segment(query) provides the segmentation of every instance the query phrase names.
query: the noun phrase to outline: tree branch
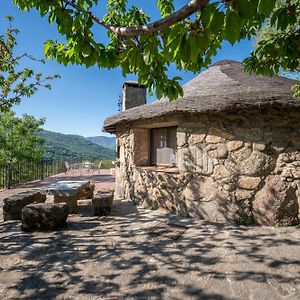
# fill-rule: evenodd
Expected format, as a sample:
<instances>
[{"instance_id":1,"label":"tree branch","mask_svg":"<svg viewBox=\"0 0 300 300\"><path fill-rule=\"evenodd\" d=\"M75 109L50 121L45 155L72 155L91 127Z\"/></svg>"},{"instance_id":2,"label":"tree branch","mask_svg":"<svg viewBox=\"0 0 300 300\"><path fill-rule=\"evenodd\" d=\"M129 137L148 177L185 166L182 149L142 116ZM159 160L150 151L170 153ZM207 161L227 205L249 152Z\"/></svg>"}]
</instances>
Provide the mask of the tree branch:
<instances>
[{"instance_id":1,"label":"tree branch","mask_svg":"<svg viewBox=\"0 0 300 300\"><path fill-rule=\"evenodd\" d=\"M108 24L94 15L92 12L88 12L73 1L67 0L61 0L76 9L78 11L84 13L88 13L90 18L95 22L103 26L108 30L113 33L117 34L118 36L129 37L139 36L148 33L156 33L161 30L168 28L173 25L185 19L190 16L197 11L202 9L208 4L209 0L192 0L186 5L174 13L166 17L154 22L147 24L133 27L119 26L113 26Z\"/></svg>"}]
</instances>

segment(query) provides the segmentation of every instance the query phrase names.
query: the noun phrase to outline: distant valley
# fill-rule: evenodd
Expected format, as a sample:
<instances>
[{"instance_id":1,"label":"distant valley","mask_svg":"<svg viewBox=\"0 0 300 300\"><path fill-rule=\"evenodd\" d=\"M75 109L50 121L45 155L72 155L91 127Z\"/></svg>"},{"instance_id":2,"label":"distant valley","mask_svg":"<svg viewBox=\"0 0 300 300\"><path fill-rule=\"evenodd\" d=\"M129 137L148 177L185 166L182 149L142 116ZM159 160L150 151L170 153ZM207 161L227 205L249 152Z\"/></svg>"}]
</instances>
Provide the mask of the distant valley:
<instances>
[{"instance_id":1,"label":"distant valley","mask_svg":"<svg viewBox=\"0 0 300 300\"><path fill-rule=\"evenodd\" d=\"M91 160L115 160L115 138L111 137L99 136L86 138L82 136L78 135L65 134L44 130L38 134L45 139L45 149L46 147L45 159L56 160L78 158L86 159Z\"/></svg>"},{"instance_id":2,"label":"distant valley","mask_svg":"<svg viewBox=\"0 0 300 300\"><path fill-rule=\"evenodd\" d=\"M96 136L92 137L87 137L86 139L94 143L109 149L115 150L116 146L116 139L113 137L99 136Z\"/></svg>"}]
</instances>

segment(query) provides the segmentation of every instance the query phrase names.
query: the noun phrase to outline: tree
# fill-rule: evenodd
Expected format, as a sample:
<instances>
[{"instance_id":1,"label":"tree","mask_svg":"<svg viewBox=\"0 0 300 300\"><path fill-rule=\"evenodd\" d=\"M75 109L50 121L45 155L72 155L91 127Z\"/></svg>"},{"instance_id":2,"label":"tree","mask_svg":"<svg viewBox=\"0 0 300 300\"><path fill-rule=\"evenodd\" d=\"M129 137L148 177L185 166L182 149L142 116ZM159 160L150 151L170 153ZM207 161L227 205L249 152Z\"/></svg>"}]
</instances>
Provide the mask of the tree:
<instances>
[{"instance_id":1,"label":"tree","mask_svg":"<svg viewBox=\"0 0 300 300\"><path fill-rule=\"evenodd\" d=\"M43 157L44 151L44 140L37 135L45 121L44 119L36 119L32 116L24 114L22 118L17 118L14 112L10 109L12 105L19 104L22 98L32 96L40 87L44 87L50 89L49 80L60 77L57 75L43 77L42 73L35 73L32 69L26 68L20 68L20 64L25 64L24 59L26 59L43 62L25 53L16 56L15 46L18 44L16 38L19 32L18 30L12 27L13 17L6 17L9 23L8 28L3 35L0 35L0 126L0 162L4 163L28 160L33 161L38 161Z\"/></svg>"},{"instance_id":2,"label":"tree","mask_svg":"<svg viewBox=\"0 0 300 300\"><path fill-rule=\"evenodd\" d=\"M43 77L42 73L36 73L30 68L19 69L19 65L24 62L25 57L26 59L43 62L42 60L38 60L31 56L25 53L18 55L15 54L15 47L17 44L16 36L20 32L12 26L13 17L5 17L9 22L9 26L4 35L0 35L0 107L0 111L6 110L15 104L19 104L22 98L32 96L40 87L44 87L50 89L51 87L48 82L49 80L60 77L57 75Z\"/></svg>"},{"instance_id":3,"label":"tree","mask_svg":"<svg viewBox=\"0 0 300 300\"><path fill-rule=\"evenodd\" d=\"M299 77L300 73L300 1L296 0L282 0L277 2L276 8L271 16L267 21L263 29L258 33L257 40L255 47L256 49L251 53L250 57L245 60L246 70L260 74L272 76L273 75L283 73L287 75L292 74ZM293 89L295 96L300 97L300 85L296 84Z\"/></svg>"},{"instance_id":4,"label":"tree","mask_svg":"<svg viewBox=\"0 0 300 300\"><path fill-rule=\"evenodd\" d=\"M43 158L44 152L44 139L37 135L38 132L42 130L41 127L45 121L44 119L35 119L33 116L25 115L21 118L17 118L14 112L10 110L7 111L0 111L0 162L3 163L23 161L38 161Z\"/></svg>"},{"instance_id":5,"label":"tree","mask_svg":"<svg viewBox=\"0 0 300 300\"><path fill-rule=\"evenodd\" d=\"M186 5L179 9L175 9L174 0L157 0L156 5L162 15L160 20L152 22L148 14L135 6L128 7L127 0L107 0L107 14L102 17L96 15L98 0L62 0L58 1L26 0L13 0L21 9L26 10L36 8L42 16L47 16L50 23L56 23L58 32L65 37L65 43L57 41L46 41L44 50L47 58L52 58L66 65L70 63L86 65L88 67L96 65L100 68L112 68L121 67L124 76L130 73L137 75L140 83L146 85L151 93L155 90L158 97L167 96L172 100L183 94L179 83L180 77L168 78L167 74L168 68L171 64L175 64L177 69L197 72L211 63L211 59L221 47L223 41L228 41L232 44L240 40L254 36L271 14L275 15L280 14L281 6L275 8L276 0L189 0ZM98 25L108 32L108 43L98 38L95 29ZM299 0L289 0L284 4L289 7L299 6ZM282 23L282 16L277 20ZM295 22L288 18L290 23Z\"/></svg>"}]
</instances>

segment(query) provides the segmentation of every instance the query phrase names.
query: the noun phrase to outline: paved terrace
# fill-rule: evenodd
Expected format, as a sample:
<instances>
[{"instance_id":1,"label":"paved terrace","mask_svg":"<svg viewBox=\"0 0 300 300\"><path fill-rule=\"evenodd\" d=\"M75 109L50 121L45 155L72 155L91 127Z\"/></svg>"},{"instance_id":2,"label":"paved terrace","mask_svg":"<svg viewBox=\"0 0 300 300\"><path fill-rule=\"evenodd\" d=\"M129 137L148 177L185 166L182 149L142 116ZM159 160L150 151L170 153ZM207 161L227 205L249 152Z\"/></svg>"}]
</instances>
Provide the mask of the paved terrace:
<instances>
[{"instance_id":1,"label":"paved terrace","mask_svg":"<svg viewBox=\"0 0 300 300\"><path fill-rule=\"evenodd\" d=\"M179 299L300 299L300 228L282 228L250 227L215 224L176 217L159 210L151 211L132 206L128 201L115 201L112 215L108 217L93 217L91 207L82 204L80 214L69 216L68 227L60 231L52 232L23 233L18 222L3 222L1 207L0 224L0 299ZM96 191L102 187L111 187L114 183L114 178L107 174L94 176L74 177L68 178L62 175L48 179L44 182L36 182L14 190L0 192L0 204L5 196L24 190L67 179L92 179L96 184ZM167 223L177 224L168 231Z\"/></svg>"}]
</instances>

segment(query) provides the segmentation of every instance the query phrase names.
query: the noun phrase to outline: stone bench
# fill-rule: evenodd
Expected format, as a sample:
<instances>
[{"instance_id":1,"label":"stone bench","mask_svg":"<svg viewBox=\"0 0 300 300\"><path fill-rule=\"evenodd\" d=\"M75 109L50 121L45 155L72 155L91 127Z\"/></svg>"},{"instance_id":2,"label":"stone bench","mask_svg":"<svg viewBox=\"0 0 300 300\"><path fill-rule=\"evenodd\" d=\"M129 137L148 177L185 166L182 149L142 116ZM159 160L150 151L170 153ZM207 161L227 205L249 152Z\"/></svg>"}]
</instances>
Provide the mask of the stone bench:
<instances>
[{"instance_id":1,"label":"stone bench","mask_svg":"<svg viewBox=\"0 0 300 300\"><path fill-rule=\"evenodd\" d=\"M35 190L36 191L32 191L22 192L4 199L3 202L4 203L3 208L3 215L4 221L11 220L21 220L22 216L22 209L27 205L35 203L44 203L46 200L46 195L40 192Z\"/></svg>"},{"instance_id":2,"label":"stone bench","mask_svg":"<svg viewBox=\"0 0 300 300\"><path fill-rule=\"evenodd\" d=\"M92 204L94 208L94 215L99 216L105 216L110 214L112 209L113 199L113 192L108 192L98 191L94 196L92 200Z\"/></svg>"},{"instance_id":3,"label":"stone bench","mask_svg":"<svg viewBox=\"0 0 300 300\"><path fill-rule=\"evenodd\" d=\"M68 205L69 213L78 213L78 207L77 200L81 199L92 198L93 196L95 185L90 183L90 181L59 181L59 182L52 184L44 189L46 193L54 195L54 203L65 203Z\"/></svg>"},{"instance_id":4,"label":"stone bench","mask_svg":"<svg viewBox=\"0 0 300 300\"><path fill-rule=\"evenodd\" d=\"M43 230L54 230L66 226L66 222L68 217L68 208L67 204L63 203L39 203L37 204L30 204L22 209L22 228L24 231Z\"/></svg>"}]
</instances>

